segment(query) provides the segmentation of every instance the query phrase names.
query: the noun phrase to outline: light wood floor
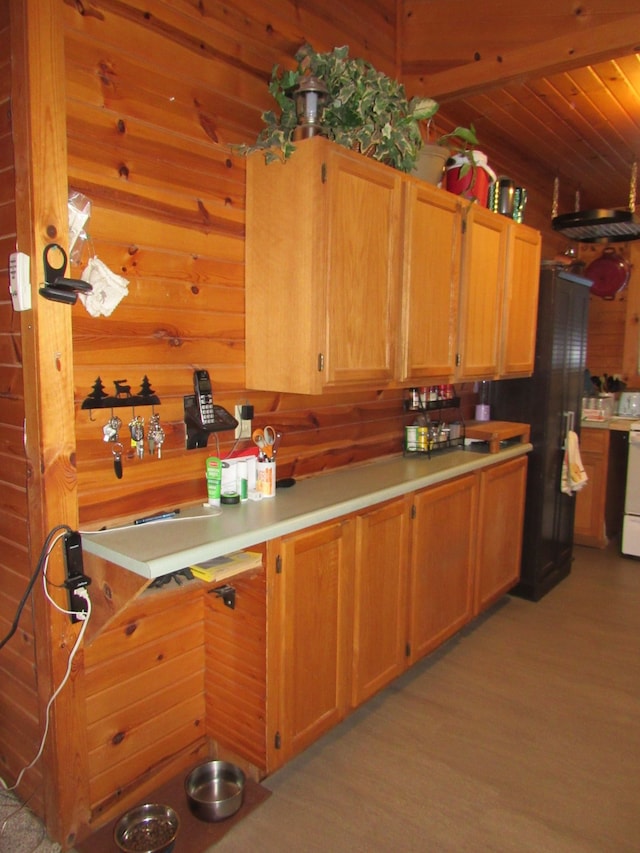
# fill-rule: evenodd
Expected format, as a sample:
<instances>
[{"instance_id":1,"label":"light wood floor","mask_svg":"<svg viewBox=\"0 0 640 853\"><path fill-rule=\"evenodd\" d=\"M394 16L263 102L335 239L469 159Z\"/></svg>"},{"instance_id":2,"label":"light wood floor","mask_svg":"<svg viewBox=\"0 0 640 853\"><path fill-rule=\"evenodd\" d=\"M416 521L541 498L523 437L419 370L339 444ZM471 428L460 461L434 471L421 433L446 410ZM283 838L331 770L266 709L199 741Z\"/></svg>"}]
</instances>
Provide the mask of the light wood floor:
<instances>
[{"instance_id":1,"label":"light wood floor","mask_svg":"<svg viewBox=\"0 0 640 853\"><path fill-rule=\"evenodd\" d=\"M376 851L435 853L632 853L640 852L640 561L618 557L615 545L604 551L577 547L572 575L536 605L510 596L460 636L413 669L280 772L265 781L274 794L211 849L210 853L357 853ZM0 800L0 853L59 851L44 839L41 823L24 815L4 821L15 808ZM202 853L181 849L175 853Z\"/></svg>"},{"instance_id":2,"label":"light wood floor","mask_svg":"<svg viewBox=\"0 0 640 853\"><path fill-rule=\"evenodd\" d=\"M508 596L486 616L352 715L347 721L266 782L274 795L226 836L210 853L317 851L328 853L371 851L444 851L454 853L610 853L640 850L640 561L619 557L613 545L605 551L577 547L572 575L536 605Z\"/></svg>"}]
</instances>

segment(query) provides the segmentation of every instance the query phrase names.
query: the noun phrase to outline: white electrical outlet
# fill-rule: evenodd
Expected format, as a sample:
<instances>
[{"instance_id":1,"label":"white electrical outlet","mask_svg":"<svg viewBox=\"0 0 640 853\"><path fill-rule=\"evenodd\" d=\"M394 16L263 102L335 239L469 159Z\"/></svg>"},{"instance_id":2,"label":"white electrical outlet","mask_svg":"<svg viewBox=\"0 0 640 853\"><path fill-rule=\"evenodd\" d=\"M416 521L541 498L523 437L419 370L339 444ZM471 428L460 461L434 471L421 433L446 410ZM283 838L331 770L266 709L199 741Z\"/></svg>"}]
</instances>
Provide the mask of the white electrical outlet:
<instances>
[{"instance_id":1,"label":"white electrical outlet","mask_svg":"<svg viewBox=\"0 0 640 853\"><path fill-rule=\"evenodd\" d=\"M242 404L237 404L235 407L235 417L238 422L235 432L235 439L247 439L251 438L252 432L252 421L249 419L243 419L241 414L242 408Z\"/></svg>"}]
</instances>

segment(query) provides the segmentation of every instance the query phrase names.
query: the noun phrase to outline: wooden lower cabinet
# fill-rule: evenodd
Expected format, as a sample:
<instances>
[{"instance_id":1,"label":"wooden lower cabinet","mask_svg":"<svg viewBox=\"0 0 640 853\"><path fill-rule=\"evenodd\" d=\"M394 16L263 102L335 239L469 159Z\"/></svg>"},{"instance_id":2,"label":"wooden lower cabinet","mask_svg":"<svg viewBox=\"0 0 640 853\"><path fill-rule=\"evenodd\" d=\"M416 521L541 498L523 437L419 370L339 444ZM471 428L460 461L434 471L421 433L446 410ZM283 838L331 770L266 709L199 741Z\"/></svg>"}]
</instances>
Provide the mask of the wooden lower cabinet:
<instances>
[{"instance_id":1,"label":"wooden lower cabinet","mask_svg":"<svg viewBox=\"0 0 640 853\"><path fill-rule=\"evenodd\" d=\"M607 471L609 448L609 431L605 429L592 429L584 428L581 433L581 459L588 478L587 485L577 493L575 498L574 535L574 543L598 547L605 547L608 541L605 529L605 514Z\"/></svg>"},{"instance_id":2,"label":"wooden lower cabinet","mask_svg":"<svg viewBox=\"0 0 640 853\"><path fill-rule=\"evenodd\" d=\"M428 488L415 494L413 504L414 508L411 532L410 593L408 635L409 662L413 663L440 644L463 626L472 617L473 585L473 561L476 533L477 495L477 474L471 474L437 486Z\"/></svg>"},{"instance_id":3,"label":"wooden lower cabinet","mask_svg":"<svg viewBox=\"0 0 640 853\"><path fill-rule=\"evenodd\" d=\"M321 735L337 724L346 714L349 702L349 683L352 654L353 604L354 523L350 518L333 521L271 542L268 546L269 593L268 600L268 646L271 735L269 767L277 767L307 747Z\"/></svg>"},{"instance_id":4,"label":"wooden lower cabinet","mask_svg":"<svg viewBox=\"0 0 640 853\"><path fill-rule=\"evenodd\" d=\"M267 543L265 606L266 618L266 693L262 684L260 598L263 592L254 585L256 599L250 598L251 631L244 640L242 619L236 624L223 612L211 619L210 644L221 638L225 651L223 687L231 697L239 689L245 699L229 714L217 698L213 663L207 696L207 713L230 745L235 725L248 740L239 751L244 757L260 763L261 701L266 735L266 773L270 773L310 745L424 655L436 648L512 587L519 576L527 460L524 456L488 467ZM248 648L234 660L232 652L236 642Z\"/></svg>"},{"instance_id":5,"label":"wooden lower cabinet","mask_svg":"<svg viewBox=\"0 0 640 853\"><path fill-rule=\"evenodd\" d=\"M83 670L78 689L83 698L87 748L83 768L88 784L86 798L88 821L83 834L116 816L148 792L208 754L240 762L256 779L271 773L323 735L421 657L437 647L512 586L518 579L527 458L518 457L265 543L265 566L229 580L235 594L232 606L216 593L216 585L197 582L182 587L141 590L138 577L132 599L112 608L113 594L95 594L96 620L92 637L85 645ZM87 554L87 565L98 589L110 591L114 579L106 562Z\"/></svg>"},{"instance_id":6,"label":"wooden lower cabinet","mask_svg":"<svg viewBox=\"0 0 640 853\"><path fill-rule=\"evenodd\" d=\"M356 517L356 551L355 556L353 665L352 672L351 705L356 707L389 683L404 670L406 663L406 614L407 600L408 530L410 514L410 501L407 496L377 506Z\"/></svg>"},{"instance_id":7,"label":"wooden lower cabinet","mask_svg":"<svg viewBox=\"0 0 640 853\"><path fill-rule=\"evenodd\" d=\"M520 575L527 465L527 457L523 456L488 468L479 473L480 489L476 565L476 577L474 603L474 615L487 608L516 584Z\"/></svg>"},{"instance_id":8,"label":"wooden lower cabinet","mask_svg":"<svg viewBox=\"0 0 640 853\"><path fill-rule=\"evenodd\" d=\"M583 425L580 436L581 459L588 478L587 484L575 495L574 544L600 548L606 547L610 540L621 533L623 520L628 452L628 432Z\"/></svg>"}]
</instances>

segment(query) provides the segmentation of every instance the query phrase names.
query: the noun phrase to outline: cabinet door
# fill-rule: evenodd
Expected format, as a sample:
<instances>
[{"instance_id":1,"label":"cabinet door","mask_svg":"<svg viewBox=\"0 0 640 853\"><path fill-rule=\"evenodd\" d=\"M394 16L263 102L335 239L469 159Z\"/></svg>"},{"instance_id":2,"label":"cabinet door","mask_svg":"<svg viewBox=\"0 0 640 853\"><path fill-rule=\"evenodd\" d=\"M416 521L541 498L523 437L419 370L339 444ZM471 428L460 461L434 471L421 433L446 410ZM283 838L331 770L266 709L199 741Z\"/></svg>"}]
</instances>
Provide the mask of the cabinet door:
<instances>
[{"instance_id":1,"label":"cabinet door","mask_svg":"<svg viewBox=\"0 0 640 853\"><path fill-rule=\"evenodd\" d=\"M583 428L581 432L581 457L589 482L575 495L574 540L576 544L598 547L605 547L608 541L605 528L605 519L607 467L609 448L609 429Z\"/></svg>"},{"instance_id":2,"label":"cabinet door","mask_svg":"<svg viewBox=\"0 0 640 853\"><path fill-rule=\"evenodd\" d=\"M513 460L495 465L480 472L480 498L478 528L478 543L474 603L474 612L478 613L487 607L516 584L520 575L527 464L527 457L519 457Z\"/></svg>"},{"instance_id":3,"label":"cabinet door","mask_svg":"<svg viewBox=\"0 0 640 853\"><path fill-rule=\"evenodd\" d=\"M322 180L323 147L309 142L298 146L290 161L266 164L262 152L247 158L245 264L245 351L247 388L263 390L310 394L321 392L324 379L318 363L325 345L326 305L326 236L323 226L326 216L326 185Z\"/></svg>"},{"instance_id":4,"label":"cabinet door","mask_svg":"<svg viewBox=\"0 0 640 853\"><path fill-rule=\"evenodd\" d=\"M362 703L403 671L405 664L406 626L406 591L408 571L408 504L404 497L371 509L356 518L356 541L352 702L354 707Z\"/></svg>"},{"instance_id":5,"label":"cabinet door","mask_svg":"<svg viewBox=\"0 0 640 853\"><path fill-rule=\"evenodd\" d=\"M391 331L397 327L400 279L400 224L401 178L398 172L366 157L351 154L335 146L327 159L326 178L329 194L326 223L328 247L326 280L317 283L327 288L328 311L324 357L325 386L383 383L393 380L396 336Z\"/></svg>"},{"instance_id":6,"label":"cabinet door","mask_svg":"<svg viewBox=\"0 0 640 853\"><path fill-rule=\"evenodd\" d=\"M401 339L399 350L400 361L397 372L399 380L416 383L450 378L454 375L457 340L457 320L460 265L460 238L461 234L460 201L458 197L416 181L406 181L404 204L404 242Z\"/></svg>"},{"instance_id":7,"label":"cabinet door","mask_svg":"<svg viewBox=\"0 0 640 853\"><path fill-rule=\"evenodd\" d=\"M463 255L461 277L457 380L490 379L498 375L499 361L499 345L501 333L506 254L509 219L473 204L464 213Z\"/></svg>"},{"instance_id":8,"label":"cabinet door","mask_svg":"<svg viewBox=\"0 0 640 853\"><path fill-rule=\"evenodd\" d=\"M501 377L529 376L533 373L535 354L541 244L541 237L539 232L526 226L515 223L509 225L509 232L500 370Z\"/></svg>"},{"instance_id":9,"label":"cabinet door","mask_svg":"<svg viewBox=\"0 0 640 853\"><path fill-rule=\"evenodd\" d=\"M353 624L352 615L354 539L352 522L338 520L285 538L270 545L271 596L269 607L269 666L268 687L271 697L274 751L272 766L282 763L304 749L343 718L348 707ZM271 559L277 543L277 560Z\"/></svg>"},{"instance_id":10,"label":"cabinet door","mask_svg":"<svg viewBox=\"0 0 640 853\"><path fill-rule=\"evenodd\" d=\"M411 531L411 548L409 628L410 662L414 662L459 630L472 616L472 572L476 534L477 500L477 476L470 474L450 482L423 490L414 495L415 510Z\"/></svg>"},{"instance_id":11,"label":"cabinet door","mask_svg":"<svg viewBox=\"0 0 640 853\"><path fill-rule=\"evenodd\" d=\"M395 368L395 331L398 321L400 295L402 173L322 138L318 137L298 143L290 160L266 165L261 153L248 158L245 255L246 383L248 388L296 393L321 393L325 387L383 386L392 380Z\"/></svg>"}]
</instances>

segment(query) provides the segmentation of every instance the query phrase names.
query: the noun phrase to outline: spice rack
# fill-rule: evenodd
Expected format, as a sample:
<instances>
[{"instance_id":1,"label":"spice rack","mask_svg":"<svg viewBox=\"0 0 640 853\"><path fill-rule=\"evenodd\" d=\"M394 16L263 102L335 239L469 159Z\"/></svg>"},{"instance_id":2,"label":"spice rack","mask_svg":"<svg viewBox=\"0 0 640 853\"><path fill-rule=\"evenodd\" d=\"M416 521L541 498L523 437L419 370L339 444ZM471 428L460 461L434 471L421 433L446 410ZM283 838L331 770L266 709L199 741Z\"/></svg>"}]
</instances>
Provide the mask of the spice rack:
<instances>
[{"instance_id":1,"label":"spice rack","mask_svg":"<svg viewBox=\"0 0 640 853\"><path fill-rule=\"evenodd\" d=\"M440 420L435 421L431 419L430 413L448 409L460 409L460 397L452 397L444 399L421 401L417 406L409 400L404 402L406 411L415 413L417 423L406 427L403 455L407 457L424 456L430 458L432 453L456 447L464 449L465 445L465 425L461 417L456 422L446 423Z\"/></svg>"}]
</instances>

